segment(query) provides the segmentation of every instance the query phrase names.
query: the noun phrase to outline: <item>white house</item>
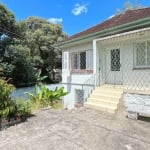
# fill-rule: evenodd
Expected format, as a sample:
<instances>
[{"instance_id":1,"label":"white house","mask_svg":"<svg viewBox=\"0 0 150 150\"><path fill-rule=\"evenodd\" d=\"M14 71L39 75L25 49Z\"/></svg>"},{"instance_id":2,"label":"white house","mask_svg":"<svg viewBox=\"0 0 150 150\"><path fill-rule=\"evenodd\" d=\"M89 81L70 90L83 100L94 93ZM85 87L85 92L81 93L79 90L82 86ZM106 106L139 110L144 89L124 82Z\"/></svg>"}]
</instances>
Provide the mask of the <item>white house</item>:
<instances>
[{"instance_id":1,"label":"white house","mask_svg":"<svg viewBox=\"0 0 150 150\"><path fill-rule=\"evenodd\" d=\"M105 105L114 106L111 103L117 94L121 96L123 95L119 93L132 93L149 94L150 88L150 7L139 9L126 11L121 14L115 16L95 26L67 38L63 41L56 45L62 50L62 82L65 86L67 90L70 94L64 98L65 107L72 108L74 107L76 103L83 102L87 107L92 105L96 108L101 107L108 107ZM110 94L109 97L109 101L106 97L106 93ZM104 102L105 97L109 103ZM98 103L98 101L102 101L102 104ZM88 101L85 104L84 101Z\"/></svg>"}]
</instances>

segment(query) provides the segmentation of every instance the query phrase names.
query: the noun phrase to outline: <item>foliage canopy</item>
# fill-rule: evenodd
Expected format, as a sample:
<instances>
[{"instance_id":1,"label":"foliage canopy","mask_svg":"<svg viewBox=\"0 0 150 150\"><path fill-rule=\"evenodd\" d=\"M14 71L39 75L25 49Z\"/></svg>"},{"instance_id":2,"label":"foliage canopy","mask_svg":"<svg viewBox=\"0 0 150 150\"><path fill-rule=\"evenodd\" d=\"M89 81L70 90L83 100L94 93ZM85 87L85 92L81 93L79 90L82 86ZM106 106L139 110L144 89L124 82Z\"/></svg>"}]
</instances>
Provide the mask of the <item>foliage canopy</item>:
<instances>
[{"instance_id":1,"label":"foliage canopy","mask_svg":"<svg viewBox=\"0 0 150 150\"><path fill-rule=\"evenodd\" d=\"M61 68L61 54L60 50L54 48L53 45L58 41L63 40L67 36L62 30L61 24L53 24L47 21L46 19L38 17L30 17L20 22L17 22L13 13L8 10L4 5L0 4L0 61L0 70L4 71L0 75L5 77L7 79L11 79L10 81L17 86L22 85L28 85L32 83L36 83L37 79L37 73L40 72L42 76L49 76L49 72L54 68ZM46 78L47 82L50 82L50 78Z\"/></svg>"}]
</instances>

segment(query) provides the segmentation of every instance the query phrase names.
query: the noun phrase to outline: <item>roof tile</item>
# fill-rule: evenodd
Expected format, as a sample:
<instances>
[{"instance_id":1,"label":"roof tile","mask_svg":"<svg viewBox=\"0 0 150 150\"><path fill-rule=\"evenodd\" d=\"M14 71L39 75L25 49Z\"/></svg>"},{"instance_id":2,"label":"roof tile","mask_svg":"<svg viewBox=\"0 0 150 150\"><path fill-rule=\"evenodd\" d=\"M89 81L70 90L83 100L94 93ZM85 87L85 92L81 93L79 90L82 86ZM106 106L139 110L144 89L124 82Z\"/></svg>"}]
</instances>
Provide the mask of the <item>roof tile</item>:
<instances>
[{"instance_id":1,"label":"roof tile","mask_svg":"<svg viewBox=\"0 0 150 150\"><path fill-rule=\"evenodd\" d=\"M88 29L73 35L65 39L64 41L68 41L74 39L84 36L94 33L101 31L105 29L111 28L114 27L128 23L133 22L137 20L143 19L149 17L150 17L150 7L146 7L148 8L143 8L139 9L131 10L126 11L123 13L115 16L110 19L107 20Z\"/></svg>"}]
</instances>

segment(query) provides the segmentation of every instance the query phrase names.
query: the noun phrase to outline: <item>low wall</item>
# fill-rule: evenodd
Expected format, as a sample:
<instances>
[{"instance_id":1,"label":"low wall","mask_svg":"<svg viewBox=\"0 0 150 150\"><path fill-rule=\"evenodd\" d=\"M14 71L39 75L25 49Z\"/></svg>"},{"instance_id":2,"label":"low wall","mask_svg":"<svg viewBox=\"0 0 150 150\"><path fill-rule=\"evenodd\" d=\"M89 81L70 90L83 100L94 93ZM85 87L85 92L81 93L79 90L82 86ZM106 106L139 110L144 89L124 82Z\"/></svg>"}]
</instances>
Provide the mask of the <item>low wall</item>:
<instances>
[{"instance_id":1,"label":"low wall","mask_svg":"<svg viewBox=\"0 0 150 150\"><path fill-rule=\"evenodd\" d=\"M135 114L150 116L150 95L145 95L135 94L131 94L128 93L124 94L124 99L125 105L127 108L128 113L133 115L134 116L133 114L135 113ZM138 117L137 115L136 117Z\"/></svg>"}]
</instances>

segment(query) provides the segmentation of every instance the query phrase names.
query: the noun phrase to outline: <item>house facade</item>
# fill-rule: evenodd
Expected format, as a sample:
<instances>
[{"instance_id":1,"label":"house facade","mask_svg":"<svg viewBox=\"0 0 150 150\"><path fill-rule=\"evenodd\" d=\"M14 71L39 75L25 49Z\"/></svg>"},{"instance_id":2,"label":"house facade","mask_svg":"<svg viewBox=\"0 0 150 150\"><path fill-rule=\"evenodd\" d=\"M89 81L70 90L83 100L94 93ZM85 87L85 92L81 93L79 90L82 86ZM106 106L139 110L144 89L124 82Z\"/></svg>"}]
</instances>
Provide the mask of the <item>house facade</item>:
<instances>
[{"instance_id":1,"label":"house facade","mask_svg":"<svg viewBox=\"0 0 150 150\"><path fill-rule=\"evenodd\" d=\"M64 99L64 103L65 107L72 108L74 107L76 103L84 103L90 95L93 90L97 87L100 87L104 85L113 85L113 87L124 89L123 90L124 93L132 93L149 94L150 88L150 7L146 8L133 10L129 10L119 15L117 15L106 21L88 29L82 32L76 34L57 44L56 46L62 49L62 82L69 93Z\"/></svg>"}]
</instances>

